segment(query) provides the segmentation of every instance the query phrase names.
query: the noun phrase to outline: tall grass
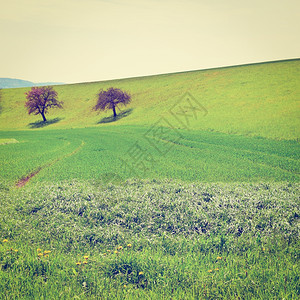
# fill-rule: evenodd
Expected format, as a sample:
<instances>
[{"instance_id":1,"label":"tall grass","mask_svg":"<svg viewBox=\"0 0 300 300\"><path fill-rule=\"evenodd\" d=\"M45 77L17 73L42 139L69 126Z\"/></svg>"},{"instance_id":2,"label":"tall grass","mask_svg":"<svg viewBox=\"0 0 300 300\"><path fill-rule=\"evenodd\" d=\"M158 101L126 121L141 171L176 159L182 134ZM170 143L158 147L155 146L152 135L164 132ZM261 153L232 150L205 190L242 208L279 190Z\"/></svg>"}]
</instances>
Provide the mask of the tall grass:
<instances>
[{"instance_id":1,"label":"tall grass","mask_svg":"<svg viewBox=\"0 0 300 300\"><path fill-rule=\"evenodd\" d=\"M0 235L2 239L0 246L0 294L2 299L23 298L48 299L92 298L115 299L181 299L238 299L268 299L275 298L296 299L300 296L299 277L299 185L286 183L248 184L244 183L226 184L185 183L173 181L152 181L130 180L121 185L82 181L69 181L58 184L42 184L19 190L11 189L3 183L1 189L1 220Z\"/></svg>"}]
</instances>

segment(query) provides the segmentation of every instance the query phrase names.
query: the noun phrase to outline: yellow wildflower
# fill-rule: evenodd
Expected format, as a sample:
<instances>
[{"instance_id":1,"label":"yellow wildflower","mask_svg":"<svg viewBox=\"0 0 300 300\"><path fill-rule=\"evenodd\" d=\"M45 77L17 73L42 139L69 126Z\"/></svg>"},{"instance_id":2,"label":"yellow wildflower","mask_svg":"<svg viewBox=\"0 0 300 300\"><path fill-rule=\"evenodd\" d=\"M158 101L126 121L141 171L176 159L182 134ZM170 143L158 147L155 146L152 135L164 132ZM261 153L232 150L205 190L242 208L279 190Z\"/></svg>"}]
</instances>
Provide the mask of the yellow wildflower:
<instances>
[{"instance_id":1,"label":"yellow wildflower","mask_svg":"<svg viewBox=\"0 0 300 300\"><path fill-rule=\"evenodd\" d=\"M8 242L8 241L9 240L5 239L2 241L3 243Z\"/></svg>"},{"instance_id":2,"label":"yellow wildflower","mask_svg":"<svg viewBox=\"0 0 300 300\"><path fill-rule=\"evenodd\" d=\"M13 251L18 252L18 250L16 249Z\"/></svg>"},{"instance_id":3,"label":"yellow wildflower","mask_svg":"<svg viewBox=\"0 0 300 300\"><path fill-rule=\"evenodd\" d=\"M48 250L47 250L43 252L45 253L43 254L48 254L52 252Z\"/></svg>"},{"instance_id":4,"label":"yellow wildflower","mask_svg":"<svg viewBox=\"0 0 300 300\"><path fill-rule=\"evenodd\" d=\"M208 270L209 273L213 272L213 270Z\"/></svg>"},{"instance_id":5,"label":"yellow wildflower","mask_svg":"<svg viewBox=\"0 0 300 300\"><path fill-rule=\"evenodd\" d=\"M103 256L106 256L108 254L104 253L103 252Z\"/></svg>"},{"instance_id":6,"label":"yellow wildflower","mask_svg":"<svg viewBox=\"0 0 300 300\"><path fill-rule=\"evenodd\" d=\"M116 254L120 253L116 250L116 251L113 252Z\"/></svg>"},{"instance_id":7,"label":"yellow wildflower","mask_svg":"<svg viewBox=\"0 0 300 300\"><path fill-rule=\"evenodd\" d=\"M215 268L215 271L219 271L219 268Z\"/></svg>"},{"instance_id":8,"label":"yellow wildflower","mask_svg":"<svg viewBox=\"0 0 300 300\"><path fill-rule=\"evenodd\" d=\"M38 253L39 258L40 257L43 256L43 253Z\"/></svg>"},{"instance_id":9,"label":"yellow wildflower","mask_svg":"<svg viewBox=\"0 0 300 300\"><path fill-rule=\"evenodd\" d=\"M127 247L130 248L132 247L132 244L128 244Z\"/></svg>"},{"instance_id":10,"label":"yellow wildflower","mask_svg":"<svg viewBox=\"0 0 300 300\"><path fill-rule=\"evenodd\" d=\"M87 260L89 257L87 256L83 256L85 257L83 258Z\"/></svg>"},{"instance_id":11,"label":"yellow wildflower","mask_svg":"<svg viewBox=\"0 0 300 300\"><path fill-rule=\"evenodd\" d=\"M139 275L142 275L145 274L141 271L140 273L139 271Z\"/></svg>"},{"instance_id":12,"label":"yellow wildflower","mask_svg":"<svg viewBox=\"0 0 300 300\"><path fill-rule=\"evenodd\" d=\"M107 250L108 253L112 252L110 251L112 250Z\"/></svg>"},{"instance_id":13,"label":"yellow wildflower","mask_svg":"<svg viewBox=\"0 0 300 300\"><path fill-rule=\"evenodd\" d=\"M37 250L37 252L41 252L42 251L39 247Z\"/></svg>"},{"instance_id":14,"label":"yellow wildflower","mask_svg":"<svg viewBox=\"0 0 300 300\"><path fill-rule=\"evenodd\" d=\"M263 251L265 251L265 248L262 248Z\"/></svg>"},{"instance_id":15,"label":"yellow wildflower","mask_svg":"<svg viewBox=\"0 0 300 300\"><path fill-rule=\"evenodd\" d=\"M77 265L81 265L81 262L80 261L75 264Z\"/></svg>"},{"instance_id":16,"label":"yellow wildflower","mask_svg":"<svg viewBox=\"0 0 300 300\"><path fill-rule=\"evenodd\" d=\"M223 258L219 256L218 255L217 259L220 260Z\"/></svg>"},{"instance_id":17,"label":"yellow wildflower","mask_svg":"<svg viewBox=\"0 0 300 300\"><path fill-rule=\"evenodd\" d=\"M126 285L122 286L125 288L128 286Z\"/></svg>"},{"instance_id":18,"label":"yellow wildflower","mask_svg":"<svg viewBox=\"0 0 300 300\"><path fill-rule=\"evenodd\" d=\"M87 261L86 260L81 263L86 264L87 264Z\"/></svg>"},{"instance_id":19,"label":"yellow wildflower","mask_svg":"<svg viewBox=\"0 0 300 300\"><path fill-rule=\"evenodd\" d=\"M118 246L117 249L118 250L122 250L124 248L122 246Z\"/></svg>"},{"instance_id":20,"label":"yellow wildflower","mask_svg":"<svg viewBox=\"0 0 300 300\"><path fill-rule=\"evenodd\" d=\"M49 255L47 254L45 255L43 256L45 257L49 257Z\"/></svg>"}]
</instances>

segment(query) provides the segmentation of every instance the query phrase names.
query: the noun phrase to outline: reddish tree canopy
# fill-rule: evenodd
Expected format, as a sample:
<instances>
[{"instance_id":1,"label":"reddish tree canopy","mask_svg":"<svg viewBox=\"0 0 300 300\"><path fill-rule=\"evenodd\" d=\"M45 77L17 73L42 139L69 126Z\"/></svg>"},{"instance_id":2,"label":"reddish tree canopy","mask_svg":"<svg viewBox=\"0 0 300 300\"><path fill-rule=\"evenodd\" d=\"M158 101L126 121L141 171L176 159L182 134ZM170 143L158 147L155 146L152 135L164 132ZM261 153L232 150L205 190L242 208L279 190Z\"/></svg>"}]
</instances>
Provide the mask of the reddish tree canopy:
<instances>
[{"instance_id":1,"label":"reddish tree canopy","mask_svg":"<svg viewBox=\"0 0 300 300\"><path fill-rule=\"evenodd\" d=\"M47 121L45 115L47 112L49 108L54 107L58 108L62 108L63 102L57 100L57 93L52 87L49 86L45 87L32 87L30 91L26 93L25 92L27 101L24 106L28 109L28 114L32 114L32 113L36 115L40 113L43 118L43 121Z\"/></svg>"},{"instance_id":2,"label":"reddish tree canopy","mask_svg":"<svg viewBox=\"0 0 300 300\"><path fill-rule=\"evenodd\" d=\"M115 108L116 106L117 108L118 104L126 105L131 102L131 97L128 93L117 88L110 87L107 91L101 90L97 96L98 96L97 104L95 105L94 110L101 110L112 109L115 117L117 116Z\"/></svg>"}]
</instances>

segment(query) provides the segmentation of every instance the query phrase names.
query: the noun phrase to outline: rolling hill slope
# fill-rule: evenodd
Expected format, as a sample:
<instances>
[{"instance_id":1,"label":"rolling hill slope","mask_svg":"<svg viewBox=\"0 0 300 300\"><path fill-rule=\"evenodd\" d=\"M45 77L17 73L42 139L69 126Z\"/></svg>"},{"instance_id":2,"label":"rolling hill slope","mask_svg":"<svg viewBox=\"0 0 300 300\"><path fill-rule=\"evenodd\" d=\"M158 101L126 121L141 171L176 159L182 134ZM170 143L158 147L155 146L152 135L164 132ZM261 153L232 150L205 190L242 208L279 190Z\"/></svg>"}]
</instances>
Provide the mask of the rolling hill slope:
<instances>
[{"instance_id":1,"label":"rolling hill slope","mask_svg":"<svg viewBox=\"0 0 300 300\"><path fill-rule=\"evenodd\" d=\"M64 110L51 110L45 127L40 121L41 116L28 116L24 107L26 88L2 90L0 108L0 298L67 299L71 298L140 299L296 299L299 294L299 217L300 147L299 138L300 60L278 62L101 82L76 84L55 87L64 103ZM92 110L99 89L112 86L122 88L132 93L132 102L112 123L111 112L98 114Z\"/></svg>"},{"instance_id":2,"label":"rolling hill slope","mask_svg":"<svg viewBox=\"0 0 300 300\"><path fill-rule=\"evenodd\" d=\"M164 124L178 128L196 129L254 136L260 136L275 139L298 139L300 135L299 129L300 69L300 59L283 61L188 72L99 82L85 83L56 86L60 100L64 101L64 110L51 110L48 115L48 119L54 123L42 129L96 127L103 126L112 111L97 113L92 110L96 100L96 94L102 88L117 87L132 93L132 102L127 108L121 107L126 116L113 123L108 123L104 125L128 125L151 126L164 117ZM0 130L16 130L31 129L35 123L41 120L40 116L29 116L24 108L25 97L24 93L30 88L2 89L2 99L0 105ZM183 114L189 110L186 98L188 94L192 99L193 105L198 108L194 117L181 116L181 121L176 114L181 110ZM183 124L184 117L187 122Z\"/></svg>"}]
</instances>

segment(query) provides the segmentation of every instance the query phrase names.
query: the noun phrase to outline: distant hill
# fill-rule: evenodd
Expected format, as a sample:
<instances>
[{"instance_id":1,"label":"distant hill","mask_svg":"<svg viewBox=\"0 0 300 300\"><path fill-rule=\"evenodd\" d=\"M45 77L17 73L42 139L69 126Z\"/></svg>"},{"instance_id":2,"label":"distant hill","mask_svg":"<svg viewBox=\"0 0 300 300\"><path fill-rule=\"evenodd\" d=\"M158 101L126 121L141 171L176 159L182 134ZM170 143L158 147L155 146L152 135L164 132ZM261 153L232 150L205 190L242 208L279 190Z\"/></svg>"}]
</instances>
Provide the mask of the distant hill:
<instances>
[{"instance_id":1,"label":"distant hill","mask_svg":"<svg viewBox=\"0 0 300 300\"><path fill-rule=\"evenodd\" d=\"M36 86L55 85L59 85L64 83L56 82L48 82L36 83L29 81L19 79L7 78L0 78L0 88L14 88L29 87Z\"/></svg>"}]
</instances>

